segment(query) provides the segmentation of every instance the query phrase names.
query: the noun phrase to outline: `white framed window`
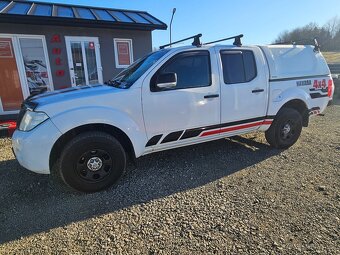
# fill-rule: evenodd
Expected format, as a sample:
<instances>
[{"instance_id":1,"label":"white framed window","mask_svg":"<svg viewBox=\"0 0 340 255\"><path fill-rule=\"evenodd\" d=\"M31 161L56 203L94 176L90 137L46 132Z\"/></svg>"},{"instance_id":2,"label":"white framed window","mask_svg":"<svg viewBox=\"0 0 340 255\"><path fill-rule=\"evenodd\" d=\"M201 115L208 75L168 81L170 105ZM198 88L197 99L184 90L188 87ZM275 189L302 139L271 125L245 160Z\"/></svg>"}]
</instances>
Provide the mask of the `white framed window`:
<instances>
[{"instance_id":1,"label":"white framed window","mask_svg":"<svg viewBox=\"0 0 340 255\"><path fill-rule=\"evenodd\" d=\"M133 51L132 40L130 39L126 39L114 38L114 50L115 58L116 68L126 68L133 63Z\"/></svg>"}]
</instances>

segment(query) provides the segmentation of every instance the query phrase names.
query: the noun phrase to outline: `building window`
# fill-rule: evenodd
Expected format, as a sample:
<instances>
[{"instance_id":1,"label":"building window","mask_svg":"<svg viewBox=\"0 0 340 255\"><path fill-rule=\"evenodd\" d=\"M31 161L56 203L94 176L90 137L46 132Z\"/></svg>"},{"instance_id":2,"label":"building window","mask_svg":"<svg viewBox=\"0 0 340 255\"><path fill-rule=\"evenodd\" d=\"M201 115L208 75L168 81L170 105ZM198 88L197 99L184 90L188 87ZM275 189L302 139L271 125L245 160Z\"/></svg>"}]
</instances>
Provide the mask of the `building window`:
<instances>
[{"instance_id":1,"label":"building window","mask_svg":"<svg viewBox=\"0 0 340 255\"><path fill-rule=\"evenodd\" d=\"M132 40L130 39L114 39L114 50L115 56L116 68L125 68L132 64L133 62L133 55Z\"/></svg>"}]
</instances>

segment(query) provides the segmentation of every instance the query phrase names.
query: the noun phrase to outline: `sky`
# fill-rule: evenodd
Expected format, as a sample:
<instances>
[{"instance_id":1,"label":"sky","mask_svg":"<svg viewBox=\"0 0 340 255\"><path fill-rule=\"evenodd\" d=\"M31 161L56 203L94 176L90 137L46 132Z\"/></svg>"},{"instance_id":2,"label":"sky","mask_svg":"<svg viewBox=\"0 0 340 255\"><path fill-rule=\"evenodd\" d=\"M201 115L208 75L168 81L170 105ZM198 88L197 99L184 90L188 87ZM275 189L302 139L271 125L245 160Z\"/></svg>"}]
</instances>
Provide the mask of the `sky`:
<instances>
[{"instance_id":1,"label":"sky","mask_svg":"<svg viewBox=\"0 0 340 255\"><path fill-rule=\"evenodd\" d=\"M127 0L99 0L95 1L91 0L55 0L51 1L41 0L37 0L41 2L50 2L113 8L146 11L153 15L165 23L169 25L173 8L177 8L172 27L173 41L182 39L198 33L203 33L202 41L207 42L239 34L244 34L243 44L269 44L273 42L282 31L289 30L314 22L320 25L324 25L327 21L336 16L340 17L340 0L242 0L233 1L223 0ZM161 45L169 42L169 28L167 31L157 30L152 33L153 39L153 47L157 47Z\"/></svg>"}]
</instances>

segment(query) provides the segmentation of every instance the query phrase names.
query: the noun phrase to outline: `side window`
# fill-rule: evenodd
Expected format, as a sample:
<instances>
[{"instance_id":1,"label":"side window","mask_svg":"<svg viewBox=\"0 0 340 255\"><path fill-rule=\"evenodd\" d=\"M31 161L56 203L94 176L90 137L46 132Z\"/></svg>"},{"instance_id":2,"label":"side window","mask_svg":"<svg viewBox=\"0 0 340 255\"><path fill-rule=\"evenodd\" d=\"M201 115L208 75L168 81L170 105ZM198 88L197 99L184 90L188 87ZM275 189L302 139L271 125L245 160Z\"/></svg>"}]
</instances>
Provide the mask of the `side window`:
<instances>
[{"instance_id":1,"label":"side window","mask_svg":"<svg viewBox=\"0 0 340 255\"><path fill-rule=\"evenodd\" d=\"M257 75L256 65L254 55L252 51L246 50L240 51L221 51L221 58L222 62L223 70L224 83L228 84L243 83L248 82L254 79Z\"/></svg>"},{"instance_id":2,"label":"side window","mask_svg":"<svg viewBox=\"0 0 340 255\"><path fill-rule=\"evenodd\" d=\"M162 66L151 79L151 91L155 92L158 91L181 89L200 87L210 86L212 82L211 81L211 73L210 56L208 51L196 51L194 52L189 52L181 53L175 56ZM177 77L177 84L175 88L169 89L160 89L156 87L156 82L159 75L165 73L176 73Z\"/></svg>"}]
</instances>

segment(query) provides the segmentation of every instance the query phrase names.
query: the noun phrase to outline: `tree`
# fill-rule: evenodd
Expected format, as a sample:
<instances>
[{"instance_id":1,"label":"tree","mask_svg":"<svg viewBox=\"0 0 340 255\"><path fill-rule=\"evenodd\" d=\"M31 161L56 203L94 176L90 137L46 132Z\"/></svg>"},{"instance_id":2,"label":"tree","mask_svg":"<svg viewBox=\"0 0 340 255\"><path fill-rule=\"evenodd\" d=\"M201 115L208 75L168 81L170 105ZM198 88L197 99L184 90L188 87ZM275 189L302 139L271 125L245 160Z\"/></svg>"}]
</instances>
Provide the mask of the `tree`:
<instances>
[{"instance_id":1,"label":"tree","mask_svg":"<svg viewBox=\"0 0 340 255\"><path fill-rule=\"evenodd\" d=\"M316 38L324 51L340 51L340 19L336 16L327 22L324 26L320 27L315 23L310 23L305 26L298 28L296 28L290 31L285 31L279 34L277 38L273 43L288 43L307 44L311 44L314 38Z\"/></svg>"}]
</instances>

